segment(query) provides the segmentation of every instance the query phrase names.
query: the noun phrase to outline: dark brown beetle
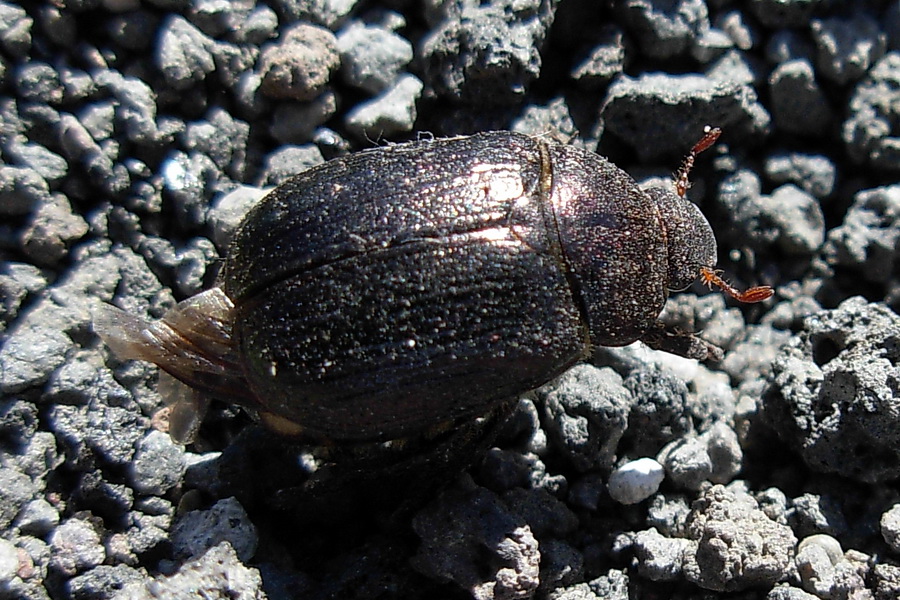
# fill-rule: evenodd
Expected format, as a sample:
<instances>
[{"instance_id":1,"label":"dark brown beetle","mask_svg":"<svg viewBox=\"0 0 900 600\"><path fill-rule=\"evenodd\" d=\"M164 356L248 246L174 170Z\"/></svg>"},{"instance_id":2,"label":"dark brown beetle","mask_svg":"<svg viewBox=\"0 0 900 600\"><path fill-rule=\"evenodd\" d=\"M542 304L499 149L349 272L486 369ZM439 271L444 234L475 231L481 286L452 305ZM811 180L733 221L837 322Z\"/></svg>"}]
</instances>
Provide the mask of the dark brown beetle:
<instances>
[{"instance_id":1,"label":"dark brown beetle","mask_svg":"<svg viewBox=\"0 0 900 600\"><path fill-rule=\"evenodd\" d=\"M204 396L237 402L253 410L274 430L319 441L364 442L401 439L478 417L555 377L599 346L621 346L640 340L655 348L698 359L717 358L722 352L696 336L666 330L658 318L670 290L684 289L700 276L744 302L769 298L772 289L761 286L740 294L715 274L716 242L707 220L685 196L694 155L714 144L718 130L710 130L689 154L672 187L642 190L628 174L598 155L509 131L386 146L339 158L300 174L275 189L248 214L231 243L218 287L181 303L152 325L110 307L97 317L97 329L120 356L151 361L200 395L170 384L167 394L191 409L174 418L175 437L188 438Z\"/></svg>"}]
</instances>

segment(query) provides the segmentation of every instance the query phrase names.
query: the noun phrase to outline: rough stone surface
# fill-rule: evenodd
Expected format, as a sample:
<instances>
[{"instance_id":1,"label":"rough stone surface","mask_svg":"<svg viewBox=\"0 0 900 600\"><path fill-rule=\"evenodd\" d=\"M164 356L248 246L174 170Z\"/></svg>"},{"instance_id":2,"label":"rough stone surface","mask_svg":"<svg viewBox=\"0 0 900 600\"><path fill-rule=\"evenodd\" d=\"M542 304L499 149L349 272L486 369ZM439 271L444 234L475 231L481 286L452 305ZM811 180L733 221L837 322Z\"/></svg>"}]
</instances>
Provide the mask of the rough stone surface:
<instances>
[{"instance_id":1,"label":"rough stone surface","mask_svg":"<svg viewBox=\"0 0 900 600\"><path fill-rule=\"evenodd\" d=\"M763 396L766 419L787 444L799 452L808 465L818 471L836 473L862 481L875 482L897 478L900 463L897 419L900 413L894 391L896 387L897 333L900 329L900 318L885 306L856 297L843 302L836 310L817 313L804 320L803 334L782 348L773 366L772 378Z\"/></svg>"}]
</instances>

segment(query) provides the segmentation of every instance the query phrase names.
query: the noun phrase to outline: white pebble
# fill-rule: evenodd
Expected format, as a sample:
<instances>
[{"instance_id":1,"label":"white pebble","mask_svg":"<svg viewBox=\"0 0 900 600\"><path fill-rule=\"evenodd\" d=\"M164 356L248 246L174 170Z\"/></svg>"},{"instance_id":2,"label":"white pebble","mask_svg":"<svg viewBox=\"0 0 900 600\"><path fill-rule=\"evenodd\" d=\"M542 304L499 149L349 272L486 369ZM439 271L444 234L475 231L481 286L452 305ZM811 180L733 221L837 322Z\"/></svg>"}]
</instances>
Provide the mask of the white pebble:
<instances>
[{"instance_id":1,"label":"white pebble","mask_svg":"<svg viewBox=\"0 0 900 600\"><path fill-rule=\"evenodd\" d=\"M611 474L607 485L611 497L616 501L622 504L634 504L645 500L657 491L665 476L664 469L660 463L651 458L641 458L625 464Z\"/></svg>"}]
</instances>

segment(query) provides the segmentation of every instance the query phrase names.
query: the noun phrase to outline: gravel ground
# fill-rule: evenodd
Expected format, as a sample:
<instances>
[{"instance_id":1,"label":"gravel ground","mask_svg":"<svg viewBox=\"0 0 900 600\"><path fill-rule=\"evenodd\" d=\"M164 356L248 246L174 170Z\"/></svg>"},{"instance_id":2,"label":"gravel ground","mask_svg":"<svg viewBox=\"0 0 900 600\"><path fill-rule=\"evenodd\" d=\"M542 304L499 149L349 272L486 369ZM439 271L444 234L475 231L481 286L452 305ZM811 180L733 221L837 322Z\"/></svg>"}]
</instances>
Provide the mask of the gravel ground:
<instances>
[{"instance_id":1,"label":"gravel ground","mask_svg":"<svg viewBox=\"0 0 900 600\"><path fill-rule=\"evenodd\" d=\"M504 0L496 1L216 0L71 0L0 4L0 302L0 597L37 599L226 598L551 598L555 600L705 598L788 600L900 598L900 316L900 2L816 0ZM725 348L722 362L705 365L635 346L606 350L521 401L485 458L388 524L345 516L326 519L332 507L297 504L292 476L310 460L310 451L272 438L236 408L215 405L196 442L184 448L166 436L155 366L114 358L92 331L91 310L101 301L150 318L212 284L234 225L265 189L322 160L382 143L497 129L547 135L602 153L640 180L669 176L709 122L725 129L719 144L699 158L691 193L718 233L721 267L738 287L772 284L777 294L761 305L739 306L697 285L670 299L664 318Z\"/></svg>"}]
</instances>

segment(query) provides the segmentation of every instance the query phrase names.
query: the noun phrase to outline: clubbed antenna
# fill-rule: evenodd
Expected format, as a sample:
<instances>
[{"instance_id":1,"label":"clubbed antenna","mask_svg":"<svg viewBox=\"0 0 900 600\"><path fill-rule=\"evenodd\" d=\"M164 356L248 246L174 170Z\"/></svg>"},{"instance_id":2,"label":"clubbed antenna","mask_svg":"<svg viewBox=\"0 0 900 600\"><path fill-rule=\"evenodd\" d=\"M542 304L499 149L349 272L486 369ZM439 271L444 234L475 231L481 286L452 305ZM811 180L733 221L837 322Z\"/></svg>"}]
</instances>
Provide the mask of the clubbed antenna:
<instances>
[{"instance_id":1,"label":"clubbed antenna","mask_svg":"<svg viewBox=\"0 0 900 600\"><path fill-rule=\"evenodd\" d=\"M675 177L675 184L676 192L680 197L684 197L690 186L689 175L698 154L711 147L718 139L723 131L720 128L707 125L704 130L705 134L692 148L688 155L685 158Z\"/></svg>"},{"instance_id":2,"label":"clubbed antenna","mask_svg":"<svg viewBox=\"0 0 900 600\"><path fill-rule=\"evenodd\" d=\"M769 286L758 286L752 287L743 292L735 288L719 276L720 271L716 271L706 267L701 267L700 271L700 275L702 282L711 288L715 286L729 296L741 302L748 303L753 303L760 302L769 298L774 294L774 290Z\"/></svg>"}]
</instances>

